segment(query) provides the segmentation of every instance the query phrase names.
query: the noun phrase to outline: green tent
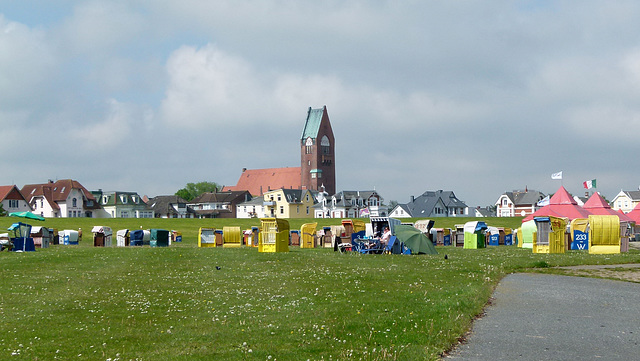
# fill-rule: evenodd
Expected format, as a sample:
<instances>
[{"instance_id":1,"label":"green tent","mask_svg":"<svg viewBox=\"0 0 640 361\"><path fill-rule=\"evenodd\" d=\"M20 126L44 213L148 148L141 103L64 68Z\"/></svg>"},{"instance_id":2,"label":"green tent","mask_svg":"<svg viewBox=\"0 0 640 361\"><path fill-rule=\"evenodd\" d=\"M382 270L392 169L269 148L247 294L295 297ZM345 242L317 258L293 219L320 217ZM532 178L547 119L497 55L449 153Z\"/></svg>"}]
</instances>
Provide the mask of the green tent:
<instances>
[{"instance_id":1,"label":"green tent","mask_svg":"<svg viewBox=\"0 0 640 361\"><path fill-rule=\"evenodd\" d=\"M398 241L402 242L410 249L412 254L438 254L433 244L426 234L423 233L419 230L412 226L406 225L395 225L395 234Z\"/></svg>"},{"instance_id":2,"label":"green tent","mask_svg":"<svg viewBox=\"0 0 640 361\"><path fill-rule=\"evenodd\" d=\"M9 214L9 216L29 219L43 221L45 220L45 218L28 211L24 211L26 212L13 212Z\"/></svg>"}]
</instances>

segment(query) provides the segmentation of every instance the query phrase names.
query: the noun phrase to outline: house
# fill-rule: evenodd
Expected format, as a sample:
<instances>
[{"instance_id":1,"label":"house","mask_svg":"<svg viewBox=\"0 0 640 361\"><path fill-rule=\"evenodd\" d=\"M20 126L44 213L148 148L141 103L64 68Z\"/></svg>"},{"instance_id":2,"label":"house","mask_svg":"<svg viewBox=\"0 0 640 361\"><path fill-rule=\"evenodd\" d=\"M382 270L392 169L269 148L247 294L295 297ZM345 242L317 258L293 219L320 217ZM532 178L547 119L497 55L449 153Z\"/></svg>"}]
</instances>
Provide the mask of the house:
<instances>
[{"instance_id":1,"label":"house","mask_svg":"<svg viewBox=\"0 0 640 361\"><path fill-rule=\"evenodd\" d=\"M267 192L263 196L263 200L264 212L267 217L290 218L311 218L313 215L313 207L315 203L315 198L312 192L307 189L303 190L299 189L279 189Z\"/></svg>"},{"instance_id":2,"label":"house","mask_svg":"<svg viewBox=\"0 0 640 361\"><path fill-rule=\"evenodd\" d=\"M176 195L164 195L151 198L147 204L149 205L154 213L154 218L193 218L194 213L187 205L187 201Z\"/></svg>"},{"instance_id":3,"label":"house","mask_svg":"<svg viewBox=\"0 0 640 361\"><path fill-rule=\"evenodd\" d=\"M25 196L34 213L46 217L50 217L54 218L61 217L66 218L83 217L94 218L98 216L102 209L91 193L77 181L69 179L54 181L49 180L47 183L26 185L21 189L21 193Z\"/></svg>"},{"instance_id":4,"label":"house","mask_svg":"<svg viewBox=\"0 0 640 361\"><path fill-rule=\"evenodd\" d=\"M266 216L264 209L264 202L265 202L263 197L255 197L248 201L240 203L236 206L236 218L265 218Z\"/></svg>"},{"instance_id":5,"label":"house","mask_svg":"<svg viewBox=\"0 0 640 361\"><path fill-rule=\"evenodd\" d=\"M489 207L481 207L479 206L475 208L475 217L495 217L495 212Z\"/></svg>"},{"instance_id":6,"label":"house","mask_svg":"<svg viewBox=\"0 0 640 361\"><path fill-rule=\"evenodd\" d=\"M322 186L331 194L335 193L336 186L335 175L335 141L326 107L315 109L309 107L300 140L300 150L301 158L299 167L290 167L259 169L249 169L243 168L239 179L235 186L225 186L221 191L239 191L244 190L249 191L252 196L262 196L267 192L280 189L307 189L317 193Z\"/></svg>"},{"instance_id":7,"label":"house","mask_svg":"<svg viewBox=\"0 0 640 361\"><path fill-rule=\"evenodd\" d=\"M2 207L8 214L12 212L17 212L32 211L31 207L25 197L15 185L11 185L7 186L0 186L0 204L2 204Z\"/></svg>"},{"instance_id":8,"label":"house","mask_svg":"<svg viewBox=\"0 0 640 361\"><path fill-rule=\"evenodd\" d=\"M452 191L447 191L440 190L436 191L427 191L417 197L411 196L410 202L405 204L399 204L394 207L388 216L393 218L426 217L455 217L468 216L469 211L467 205L462 201L458 199Z\"/></svg>"},{"instance_id":9,"label":"house","mask_svg":"<svg viewBox=\"0 0 640 361\"><path fill-rule=\"evenodd\" d=\"M342 191L330 197L322 196L327 193L320 192L318 202L315 206L314 213L315 218L351 218L374 217L386 217L388 212L387 208L383 203L383 198L374 190L366 191Z\"/></svg>"},{"instance_id":10,"label":"house","mask_svg":"<svg viewBox=\"0 0 640 361\"><path fill-rule=\"evenodd\" d=\"M631 212L640 202L640 191L625 191L621 190L612 200L612 209L617 211L621 210L622 212L627 213Z\"/></svg>"},{"instance_id":11,"label":"house","mask_svg":"<svg viewBox=\"0 0 640 361\"><path fill-rule=\"evenodd\" d=\"M187 207L192 209L196 218L235 218L237 205L252 199L251 194L245 190L243 191L211 192L206 192L187 203Z\"/></svg>"},{"instance_id":12,"label":"house","mask_svg":"<svg viewBox=\"0 0 640 361\"><path fill-rule=\"evenodd\" d=\"M495 203L496 209L496 217L524 217L534 213L540 207L536 204L545 198L544 194L538 191L525 189L526 190L515 190L511 192L506 192L501 195Z\"/></svg>"},{"instance_id":13,"label":"house","mask_svg":"<svg viewBox=\"0 0 640 361\"><path fill-rule=\"evenodd\" d=\"M103 192L100 188L100 190L90 192L101 206L103 210L100 215L100 217L109 218L154 218L154 212L140 196L135 192L111 191Z\"/></svg>"}]
</instances>

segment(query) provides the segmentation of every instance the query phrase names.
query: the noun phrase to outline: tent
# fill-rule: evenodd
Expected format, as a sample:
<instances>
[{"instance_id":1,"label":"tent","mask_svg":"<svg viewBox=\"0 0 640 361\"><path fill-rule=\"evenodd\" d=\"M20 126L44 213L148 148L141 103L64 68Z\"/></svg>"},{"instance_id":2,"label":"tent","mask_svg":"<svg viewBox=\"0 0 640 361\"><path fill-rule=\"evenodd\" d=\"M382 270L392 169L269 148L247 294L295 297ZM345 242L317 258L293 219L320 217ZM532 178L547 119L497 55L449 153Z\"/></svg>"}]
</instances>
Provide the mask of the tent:
<instances>
[{"instance_id":1,"label":"tent","mask_svg":"<svg viewBox=\"0 0 640 361\"><path fill-rule=\"evenodd\" d=\"M620 221L633 222L632 218L627 215L623 213L618 212L612 209L609 204L605 201L599 193L595 192L585 203L582 207L594 215L615 215L619 217Z\"/></svg>"},{"instance_id":2,"label":"tent","mask_svg":"<svg viewBox=\"0 0 640 361\"><path fill-rule=\"evenodd\" d=\"M627 218L628 217L634 222L638 225L640 225L640 202L632 211L626 214Z\"/></svg>"},{"instance_id":3,"label":"tent","mask_svg":"<svg viewBox=\"0 0 640 361\"><path fill-rule=\"evenodd\" d=\"M395 229L397 240L403 243L408 248L411 250L411 254L438 254L433 244L426 234L423 233L415 227L407 225L395 225L394 229Z\"/></svg>"},{"instance_id":4,"label":"tent","mask_svg":"<svg viewBox=\"0 0 640 361\"><path fill-rule=\"evenodd\" d=\"M577 203L564 187L562 185L555 194L549 199L549 204L539 209L534 213L529 215L523 219L523 223L532 220L536 217L545 217L550 216L567 218L571 220L578 218L588 218L589 214L589 211L577 205Z\"/></svg>"}]
</instances>

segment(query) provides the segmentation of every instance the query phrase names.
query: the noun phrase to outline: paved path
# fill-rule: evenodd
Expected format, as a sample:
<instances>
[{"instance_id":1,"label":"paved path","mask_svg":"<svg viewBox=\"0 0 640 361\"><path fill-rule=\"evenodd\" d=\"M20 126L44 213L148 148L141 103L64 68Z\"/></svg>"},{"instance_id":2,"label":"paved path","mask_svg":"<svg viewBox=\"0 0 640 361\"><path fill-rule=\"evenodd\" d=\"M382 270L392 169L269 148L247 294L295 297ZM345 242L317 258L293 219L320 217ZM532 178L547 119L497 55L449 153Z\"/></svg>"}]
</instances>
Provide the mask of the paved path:
<instances>
[{"instance_id":1,"label":"paved path","mask_svg":"<svg viewBox=\"0 0 640 361\"><path fill-rule=\"evenodd\" d=\"M486 309L486 315L475 322L472 331L468 336L467 343L460 346L442 361L517 360L521 361L538 360L551 361L572 360L640 360L640 284L602 279L536 274L514 274L506 277L499 283L494 294L493 304Z\"/></svg>"}]
</instances>

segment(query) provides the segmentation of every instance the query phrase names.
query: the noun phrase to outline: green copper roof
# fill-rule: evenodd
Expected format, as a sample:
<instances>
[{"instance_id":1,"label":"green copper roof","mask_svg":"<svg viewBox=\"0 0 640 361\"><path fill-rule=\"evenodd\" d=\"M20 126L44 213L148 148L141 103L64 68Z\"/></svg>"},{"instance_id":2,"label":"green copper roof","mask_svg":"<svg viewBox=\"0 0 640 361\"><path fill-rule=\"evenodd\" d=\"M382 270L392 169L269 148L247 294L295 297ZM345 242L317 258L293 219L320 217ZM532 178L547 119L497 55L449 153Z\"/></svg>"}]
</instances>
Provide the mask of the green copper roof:
<instances>
[{"instance_id":1,"label":"green copper roof","mask_svg":"<svg viewBox=\"0 0 640 361\"><path fill-rule=\"evenodd\" d=\"M309 137L313 138L313 139L317 138L318 133L323 116L325 108L324 107L319 109L313 109L309 106L308 114L304 128L302 134L301 139L305 139Z\"/></svg>"}]
</instances>

